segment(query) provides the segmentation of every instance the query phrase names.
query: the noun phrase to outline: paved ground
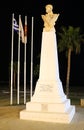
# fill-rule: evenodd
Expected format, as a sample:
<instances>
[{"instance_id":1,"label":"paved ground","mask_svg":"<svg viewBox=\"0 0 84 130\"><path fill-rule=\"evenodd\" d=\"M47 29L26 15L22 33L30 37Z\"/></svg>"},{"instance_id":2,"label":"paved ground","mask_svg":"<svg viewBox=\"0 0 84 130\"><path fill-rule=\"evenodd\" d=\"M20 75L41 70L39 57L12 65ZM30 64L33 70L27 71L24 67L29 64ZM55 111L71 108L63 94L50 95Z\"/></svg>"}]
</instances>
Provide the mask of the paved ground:
<instances>
[{"instance_id":1,"label":"paved ground","mask_svg":"<svg viewBox=\"0 0 84 130\"><path fill-rule=\"evenodd\" d=\"M10 106L1 106L0 109L0 130L84 130L84 107L82 107L79 105L76 106L76 112L70 124L67 124L53 123L44 122L34 121L20 120L19 117L19 112L25 108L25 105L20 105L12 106L8 105Z\"/></svg>"}]
</instances>

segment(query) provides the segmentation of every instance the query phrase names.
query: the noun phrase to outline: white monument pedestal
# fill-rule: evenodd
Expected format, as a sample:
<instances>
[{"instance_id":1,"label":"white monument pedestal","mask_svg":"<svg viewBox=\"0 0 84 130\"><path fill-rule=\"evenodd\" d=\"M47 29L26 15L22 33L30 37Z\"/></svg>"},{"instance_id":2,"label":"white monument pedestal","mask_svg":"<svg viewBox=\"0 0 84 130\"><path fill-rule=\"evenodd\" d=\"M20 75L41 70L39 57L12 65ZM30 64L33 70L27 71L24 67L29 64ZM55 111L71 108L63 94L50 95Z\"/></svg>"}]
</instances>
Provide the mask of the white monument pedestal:
<instances>
[{"instance_id":1,"label":"white monument pedestal","mask_svg":"<svg viewBox=\"0 0 84 130\"><path fill-rule=\"evenodd\" d=\"M75 113L75 106L72 106L70 100L71 99L67 99L65 93L64 95L62 84L59 77L59 71L58 58L57 49L56 36L54 31L50 31L52 32L43 32L42 37L42 41L41 56L40 67L40 71L39 78L37 82L34 94L32 97L31 101L26 103L26 109L21 111L20 114L20 119L29 120L43 121L50 122L66 123L70 123Z\"/></svg>"}]
</instances>

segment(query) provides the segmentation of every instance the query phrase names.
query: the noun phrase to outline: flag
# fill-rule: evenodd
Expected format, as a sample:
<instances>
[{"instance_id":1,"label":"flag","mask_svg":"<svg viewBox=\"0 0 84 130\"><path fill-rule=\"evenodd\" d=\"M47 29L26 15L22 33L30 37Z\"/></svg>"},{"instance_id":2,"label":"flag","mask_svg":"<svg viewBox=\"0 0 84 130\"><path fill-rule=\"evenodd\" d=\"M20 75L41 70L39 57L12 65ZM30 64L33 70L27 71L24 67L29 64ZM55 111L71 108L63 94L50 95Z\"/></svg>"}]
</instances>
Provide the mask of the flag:
<instances>
[{"instance_id":1,"label":"flag","mask_svg":"<svg viewBox=\"0 0 84 130\"><path fill-rule=\"evenodd\" d=\"M19 30L19 25L18 25L16 20L17 19L13 18L13 29L18 32Z\"/></svg>"},{"instance_id":2,"label":"flag","mask_svg":"<svg viewBox=\"0 0 84 130\"><path fill-rule=\"evenodd\" d=\"M19 22L20 35L22 42L23 43L25 43L24 31L21 19L20 17Z\"/></svg>"},{"instance_id":3,"label":"flag","mask_svg":"<svg viewBox=\"0 0 84 130\"><path fill-rule=\"evenodd\" d=\"M19 18L19 26L17 23L16 19L14 17L13 22L13 28L16 32L17 30L18 35L20 30L20 36L22 43L25 43L24 31L22 23L21 18Z\"/></svg>"},{"instance_id":4,"label":"flag","mask_svg":"<svg viewBox=\"0 0 84 130\"><path fill-rule=\"evenodd\" d=\"M23 42L27 43L27 16L25 16L25 20L24 33L24 39L25 41Z\"/></svg>"}]
</instances>

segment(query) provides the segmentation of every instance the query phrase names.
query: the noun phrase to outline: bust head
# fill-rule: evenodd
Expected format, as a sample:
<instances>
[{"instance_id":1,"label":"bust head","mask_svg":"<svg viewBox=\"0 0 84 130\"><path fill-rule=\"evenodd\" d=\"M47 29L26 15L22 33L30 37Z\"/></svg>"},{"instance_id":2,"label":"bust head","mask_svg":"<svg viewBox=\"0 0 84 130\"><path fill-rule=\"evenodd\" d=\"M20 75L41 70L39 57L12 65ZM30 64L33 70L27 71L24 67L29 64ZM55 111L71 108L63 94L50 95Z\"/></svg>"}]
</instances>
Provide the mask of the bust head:
<instances>
[{"instance_id":1,"label":"bust head","mask_svg":"<svg viewBox=\"0 0 84 130\"><path fill-rule=\"evenodd\" d=\"M48 4L44 7L46 8L46 12L48 13L52 12L53 8L54 7L50 4Z\"/></svg>"}]
</instances>

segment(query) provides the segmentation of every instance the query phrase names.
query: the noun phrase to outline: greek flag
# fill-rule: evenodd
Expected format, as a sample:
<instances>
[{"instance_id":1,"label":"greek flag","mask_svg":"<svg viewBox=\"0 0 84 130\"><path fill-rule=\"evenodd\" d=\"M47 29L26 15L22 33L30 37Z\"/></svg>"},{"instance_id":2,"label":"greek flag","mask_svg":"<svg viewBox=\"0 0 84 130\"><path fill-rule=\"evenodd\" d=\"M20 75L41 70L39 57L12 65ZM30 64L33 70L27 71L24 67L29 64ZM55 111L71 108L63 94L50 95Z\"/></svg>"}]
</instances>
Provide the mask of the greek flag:
<instances>
[{"instance_id":1,"label":"greek flag","mask_svg":"<svg viewBox=\"0 0 84 130\"><path fill-rule=\"evenodd\" d=\"M19 25L17 23L16 19L14 17L13 22L13 28L15 31L19 31Z\"/></svg>"},{"instance_id":2,"label":"greek flag","mask_svg":"<svg viewBox=\"0 0 84 130\"><path fill-rule=\"evenodd\" d=\"M25 40L24 35L24 31L22 23L21 18L19 18L19 26L17 23L16 19L14 17L13 22L13 29L19 34L20 31L20 36L22 43L26 42L23 40Z\"/></svg>"}]
</instances>

